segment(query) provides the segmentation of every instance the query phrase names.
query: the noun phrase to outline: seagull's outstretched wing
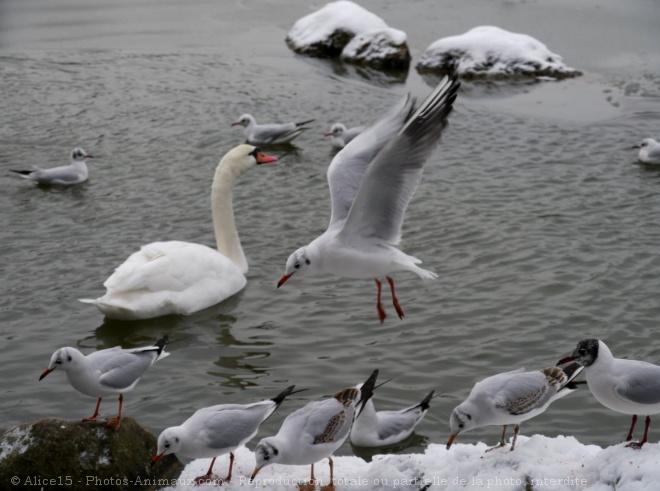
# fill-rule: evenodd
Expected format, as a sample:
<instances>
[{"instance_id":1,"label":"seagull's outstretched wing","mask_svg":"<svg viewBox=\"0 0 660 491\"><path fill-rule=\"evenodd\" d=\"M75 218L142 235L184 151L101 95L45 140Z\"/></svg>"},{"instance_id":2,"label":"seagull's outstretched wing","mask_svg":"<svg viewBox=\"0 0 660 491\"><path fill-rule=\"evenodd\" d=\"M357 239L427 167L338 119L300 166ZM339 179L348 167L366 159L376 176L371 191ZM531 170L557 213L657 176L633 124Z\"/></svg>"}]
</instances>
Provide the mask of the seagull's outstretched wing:
<instances>
[{"instance_id":1,"label":"seagull's outstretched wing","mask_svg":"<svg viewBox=\"0 0 660 491\"><path fill-rule=\"evenodd\" d=\"M366 171L340 234L341 238L349 243L374 238L395 245L400 241L401 231L405 210L420 182L424 164L434 149L447 123L447 117L451 113L460 82L455 78L445 77L414 113L407 119L405 124L397 134L379 152ZM333 215L336 208L333 203ZM352 142L345 148L349 149ZM361 140L361 135L355 141Z\"/></svg>"},{"instance_id":2,"label":"seagull's outstretched wing","mask_svg":"<svg viewBox=\"0 0 660 491\"><path fill-rule=\"evenodd\" d=\"M328 229L341 228L348 215L366 170L373 159L401 129L414 110L414 99L407 95L384 115L373 123L346 145L333 159L328 169L327 174L331 198L331 217Z\"/></svg>"}]
</instances>

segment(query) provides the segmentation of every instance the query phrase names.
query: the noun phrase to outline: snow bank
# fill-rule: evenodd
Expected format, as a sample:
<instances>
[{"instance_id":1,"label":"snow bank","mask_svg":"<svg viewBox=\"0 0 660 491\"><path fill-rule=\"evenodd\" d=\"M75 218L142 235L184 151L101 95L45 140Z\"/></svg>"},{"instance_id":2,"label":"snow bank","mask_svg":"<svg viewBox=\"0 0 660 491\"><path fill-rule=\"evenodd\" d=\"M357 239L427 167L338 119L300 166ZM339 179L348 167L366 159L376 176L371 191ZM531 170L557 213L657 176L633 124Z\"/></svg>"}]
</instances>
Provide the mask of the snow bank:
<instances>
[{"instance_id":1,"label":"snow bank","mask_svg":"<svg viewBox=\"0 0 660 491\"><path fill-rule=\"evenodd\" d=\"M407 35L402 31L391 28L379 17L349 0L340 0L326 5L319 10L298 20L287 35L286 42L291 49L300 54L319 57L338 57L349 63L387 69L407 69L411 58L407 44Z\"/></svg>"},{"instance_id":2,"label":"snow bank","mask_svg":"<svg viewBox=\"0 0 660 491\"><path fill-rule=\"evenodd\" d=\"M582 73L563 64L562 57L552 52L542 43L529 35L513 33L494 26L476 27L461 35L442 38L431 44L423 54L417 66L419 72L434 72L451 73L457 71L462 78L500 78L523 77L542 77L565 78L578 76Z\"/></svg>"},{"instance_id":3,"label":"snow bank","mask_svg":"<svg viewBox=\"0 0 660 491\"><path fill-rule=\"evenodd\" d=\"M573 437L550 438L540 435L527 437L520 435L514 453L505 448L485 453L487 447L484 443L472 444L455 443L448 452L445 445L431 444L423 454L400 454L378 455L369 463L357 457L334 457L334 476L337 491L403 490L408 491L427 489L440 490L489 489L500 491L520 491L524 489L562 491L601 491L618 489L628 491L657 491L660 485L660 444L647 444L640 450L627 449L622 443L604 449L594 445L582 445ZM255 464L254 454L244 446L237 450L232 482L220 486L204 485L198 489L251 490L297 490L297 484L309 478L310 466L287 466L275 464L262 469L253 483L248 481ZM184 490L191 479L206 473L211 459L201 459L192 462L186 467L176 485L165 489L172 490ZM326 458L315 465L315 476L326 485L330 477ZM226 454L216 460L214 471L217 476L226 477L229 459Z\"/></svg>"}]
</instances>

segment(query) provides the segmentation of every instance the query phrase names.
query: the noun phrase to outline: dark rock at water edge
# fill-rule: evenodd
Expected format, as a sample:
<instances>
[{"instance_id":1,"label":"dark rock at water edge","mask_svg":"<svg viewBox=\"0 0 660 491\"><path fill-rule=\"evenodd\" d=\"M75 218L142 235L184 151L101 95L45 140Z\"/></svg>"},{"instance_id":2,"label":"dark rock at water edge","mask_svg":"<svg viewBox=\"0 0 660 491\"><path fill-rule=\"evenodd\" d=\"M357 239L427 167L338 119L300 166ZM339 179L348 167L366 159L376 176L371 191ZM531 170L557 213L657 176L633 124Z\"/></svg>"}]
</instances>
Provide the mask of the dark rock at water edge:
<instances>
[{"instance_id":1,"label":"dark rock at water edge","mask_svg":"<svg viewBox=\"0 0 660 491\"><path fill-rule=\"evenodd\" d=\"M52 418L48 418L35 422L22 424L7 431L0 441L0 489L53 489L86 490L92 489L123 490L136 489L153 490L174 484L184 468L174 455L168 455L152 467L151 462L157 451L157 439L132 418L124 418L118 432L107 427L104 421L92 422L70 421Z\"/></svg>"}]
</instances>

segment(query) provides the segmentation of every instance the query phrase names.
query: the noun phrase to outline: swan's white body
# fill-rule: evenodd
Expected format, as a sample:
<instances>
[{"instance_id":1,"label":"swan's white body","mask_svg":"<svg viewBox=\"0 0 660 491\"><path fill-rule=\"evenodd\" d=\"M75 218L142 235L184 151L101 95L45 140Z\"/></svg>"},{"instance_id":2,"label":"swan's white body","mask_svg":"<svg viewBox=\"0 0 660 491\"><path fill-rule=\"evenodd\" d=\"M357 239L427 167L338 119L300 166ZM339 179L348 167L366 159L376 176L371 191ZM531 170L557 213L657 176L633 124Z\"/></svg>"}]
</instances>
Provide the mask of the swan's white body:
<instances>
[{"instance_id":1,"label":"swan's white body","mask_svg":"<svg viewBox=\"0 0 660 491\"><path fill-rule=\"evenodd\" d=\"M232 188L238 177L248 169L259 163L272 162L275 158L263 154L251 145L239 145L226 154L217 167L212 187L212 213L218 250L199 244L181 241L156 242L143 246L116 269L104 284L107 290L105 295L96 299L81 299L82 302L95 304L108 318L124 320L146 319L171 314L189 314L212 306L239 292L245 285L248 266L235 226L232 203Z\"/></svg>"}]
</instances>

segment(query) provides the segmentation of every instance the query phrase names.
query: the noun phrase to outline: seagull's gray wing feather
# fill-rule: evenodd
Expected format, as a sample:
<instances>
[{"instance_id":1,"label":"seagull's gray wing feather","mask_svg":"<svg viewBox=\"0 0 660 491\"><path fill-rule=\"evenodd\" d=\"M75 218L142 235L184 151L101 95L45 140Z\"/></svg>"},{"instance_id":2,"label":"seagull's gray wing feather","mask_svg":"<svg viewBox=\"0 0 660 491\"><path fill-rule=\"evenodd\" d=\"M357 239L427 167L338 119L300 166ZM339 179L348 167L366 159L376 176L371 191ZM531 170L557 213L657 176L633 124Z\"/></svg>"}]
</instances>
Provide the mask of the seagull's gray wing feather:
<instances>
[{"instance_id":1,"label":"seagull's gray wing feather","mask_svg":"<svg viewBox=\"0 0 660 491\"><path fill-rule=\"evenodd\" d=\"M96 352L88 355L88 360L100 374L99 381L101 385L114 389L127 389L134 385L147 370L151 365L156 357L158 348L154 347L153 350L145 350L133 353L117 347Z\"/></svg>"},{"instance_id":2,"label":"seagull's gray wing feather","mask_svg":"<svg viewBox=\"0 0 660 491\"><path fill-rule=\"evenodd\" d=\"M210 448L218 449L238 447L250 440L257 432L262 422L270 416L277 405L271 401L264 401L269 403L249 405L223 405L206 408L197 412L195 416L199 418L203 428L198 433L201 440Z\"/></svg>"},{"instance_id":3,"label":"seagull's gray wing feather","mask_svg":"<svg viewBox=\"0 0 660 491\"><path fill-rule=\"evenodd\" d=\"M393 137L400 131L406 120L413 112L414 100L408 95L392 108L382 117L370 125L346 145L333 159L327 171L327 177L330 190L331 202L331 217L328 229L341 228L348 215L366 170L374 158Z\"/></svg>"},{"instance_id":4,"label":"seagull's gray wing feather","mask_svg":"<svg viewBox=\"0 0 660 491\"><path fill-rule=\"evenodd\" d=\"M368 167L363 177L340 236L349 243L356 240L376 238L387 243L394 244L399 243L405 210L421 179L423 167L439 140L453 106L457 90L460 84L457 80L446 77L409 118L401 129L378 154ZM359 135L349 146L361 138Z\"/></svg>"},{"instance_id":5,"label":"seagull's gray wing feather","mask_svg":"<svg viewBox=\"0 0 660 491\"><path fill-rule=\"evenodd\" d=\"M630 360L620 360L627 362L622 366L626 369L620 372L618 381L614 387L614 393L621 398L639 404L656 404L660 403L660 367L656 365L642 361Z\"/></svg>"}]
</instances>

